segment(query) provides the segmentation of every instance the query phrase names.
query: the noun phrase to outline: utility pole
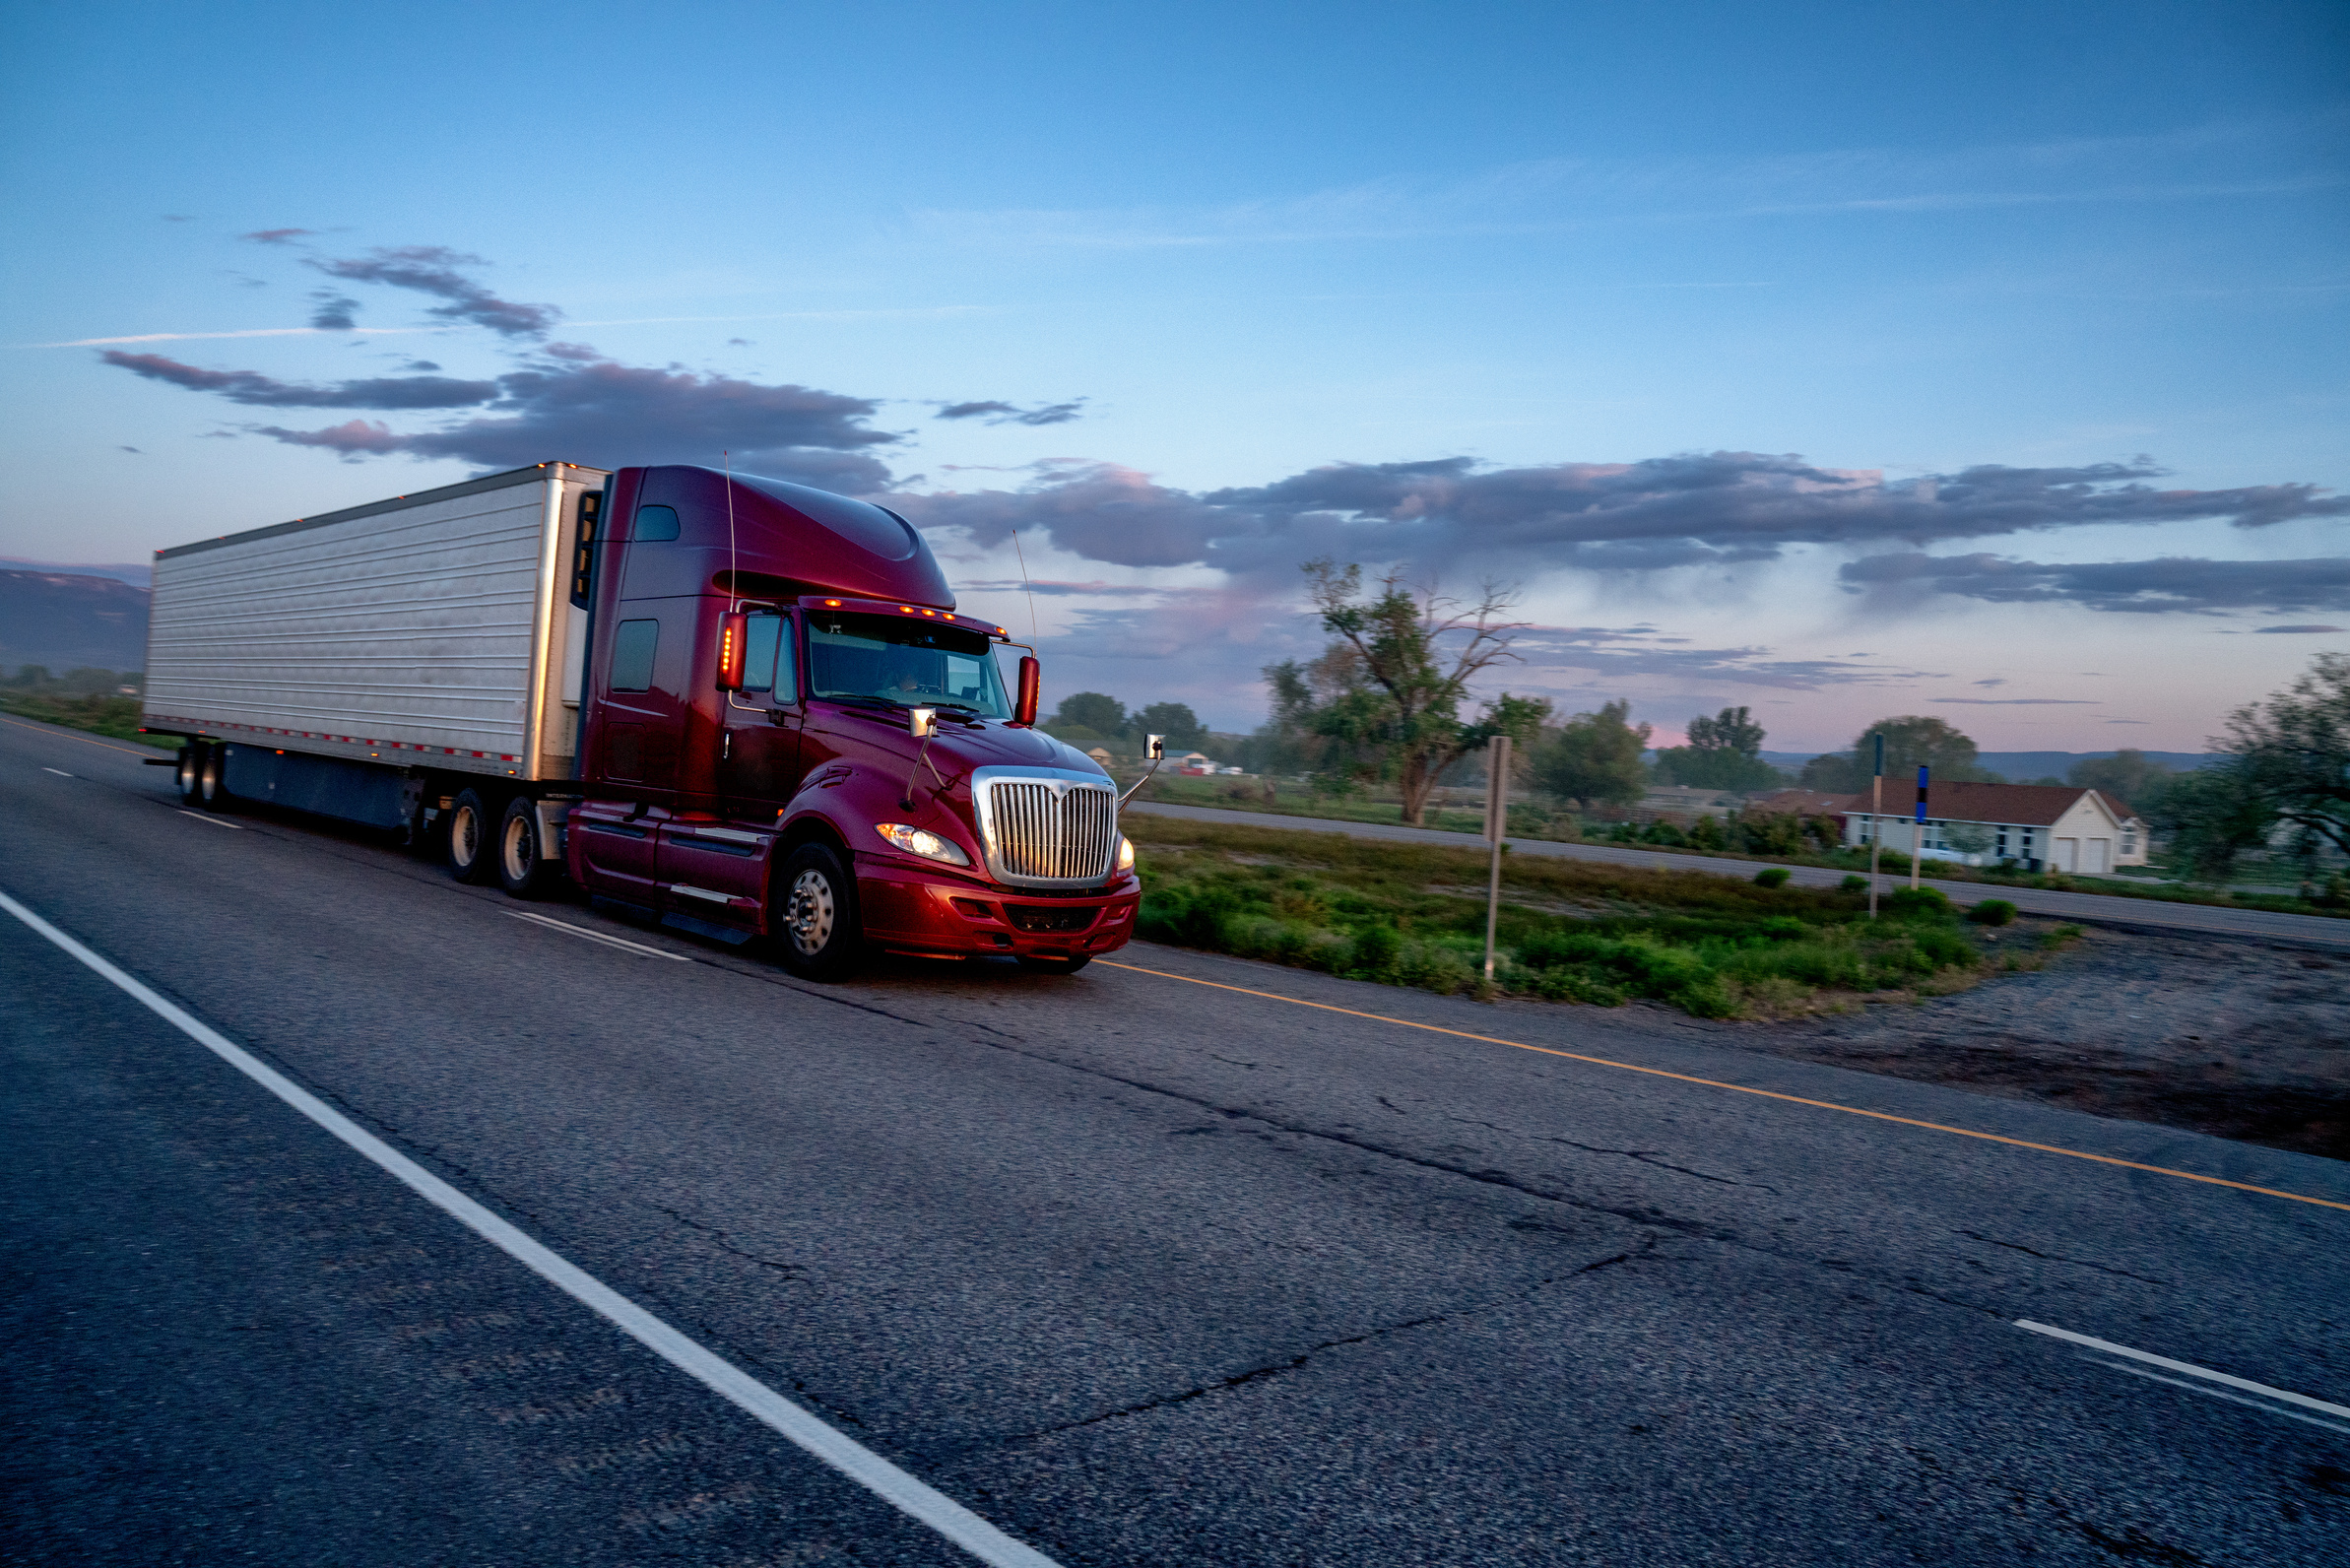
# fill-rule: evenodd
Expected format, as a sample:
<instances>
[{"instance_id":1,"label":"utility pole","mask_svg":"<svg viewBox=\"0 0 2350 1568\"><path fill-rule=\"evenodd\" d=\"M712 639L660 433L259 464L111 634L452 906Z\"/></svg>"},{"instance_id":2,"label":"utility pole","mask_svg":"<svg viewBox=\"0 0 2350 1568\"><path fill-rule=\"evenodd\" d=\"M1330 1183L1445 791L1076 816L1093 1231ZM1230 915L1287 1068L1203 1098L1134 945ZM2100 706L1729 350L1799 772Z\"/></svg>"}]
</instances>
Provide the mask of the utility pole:
<instances>
[{"instance_id":1,"label":"utility pole","mask_svg":"<svg viewBox=\"0 0 2350 1568\"><path fill-rule=\"evenodd\" d=\"M1882 832L1882 796L1884 765L1884 736L1880 733L1874 737L1874 769L1872 781L1872 811L1870 820L1871 855L1870 860L1868 915L1872 922L1877 916L1880 877L1879 872Z\"/></svg>"},{"instance_id":2,"label":"utility pole","mask_svg":"<svg viewBox=\"0 0 2350 1568\"><path fill-rule=\"evenodd\" d=\"M1507 798L1512 743L1507 735L1498 735L1489 742L1487 764L1488 775L1485 831L1491 845L1488 907L1483 973L1488 984L1492 981L1495 968L1495 952L1501 862L1507 825Z\"/></svg>"},{"instance_id":3,"label":"utility pole","mask_svg":"<svg viewBox=\"0 0 2350 1568\"><path fill-rule=\"evenodd\" d=\"M1913 833L1913 843L1911 888L1915 891L1920 885L1921 869L1920 865L1923 855L1923 843L1927 816L1928 790L1928 766L1922 763L1918 769L1917 793Z\"/></svg>"}]
</instances>

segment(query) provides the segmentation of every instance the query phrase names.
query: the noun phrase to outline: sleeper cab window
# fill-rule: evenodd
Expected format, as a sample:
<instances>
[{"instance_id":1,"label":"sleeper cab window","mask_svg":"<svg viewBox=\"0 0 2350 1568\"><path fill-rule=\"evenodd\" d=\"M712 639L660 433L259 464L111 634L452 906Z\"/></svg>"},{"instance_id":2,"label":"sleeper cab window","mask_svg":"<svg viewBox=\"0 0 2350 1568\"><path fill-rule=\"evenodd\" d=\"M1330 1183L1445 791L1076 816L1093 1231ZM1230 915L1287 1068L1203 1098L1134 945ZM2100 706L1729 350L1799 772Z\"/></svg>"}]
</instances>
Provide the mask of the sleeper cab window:
<instances>
[{"instance_id":1,"label":"sleeper cab window","mask_svg":"<svg viewBox=\"0 0 2350 1568\"><path fill-rule=\"evenodd\" d=\"M610 687L617 691L643 691L651 688L660 627L658 619L620 621L616 630L610 675Z\"/></svg>"},{"instance_id":2,"label":"sleeper cab window","mask_svg":"<svg viewBox=\"0 0 2350 1568\"><path fill-rule=\"evenodd\" d=\"M788 622L782 615L755 612L747 618L744 690L751 692L771 692L778 703L794 701L796 694L795 669L786 632Z\"/></svg>"},{"instance_id":3,"label":"sleeper cab window","mask_svg":"<svg viewBox=\"0 0 2350 1568\"><path fill-rule=\"evenodd\" d=\"M637 543L674 541L680 538L681 529L679 515L673 507L662 505L647 505L636 508L632 540Z\"/></svg>"}]
</instances>

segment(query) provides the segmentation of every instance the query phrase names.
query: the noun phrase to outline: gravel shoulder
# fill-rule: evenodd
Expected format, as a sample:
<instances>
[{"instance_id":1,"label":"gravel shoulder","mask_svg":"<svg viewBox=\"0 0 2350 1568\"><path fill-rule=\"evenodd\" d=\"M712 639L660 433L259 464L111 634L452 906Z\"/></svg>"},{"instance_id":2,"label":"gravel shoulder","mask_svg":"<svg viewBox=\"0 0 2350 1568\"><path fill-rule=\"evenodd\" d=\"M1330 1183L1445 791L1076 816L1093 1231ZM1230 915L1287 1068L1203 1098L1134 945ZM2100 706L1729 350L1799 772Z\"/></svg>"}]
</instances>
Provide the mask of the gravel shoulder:
<instances>
[{"instance_id":1,"label":"gravel shoulder","mask_svg":"<svg viewBox=\"0 0 2350 1568\"><path fill-rule=\"evenodd\" d=\"M2299 1152L2350 1159L2350 958L2323 948L2248 939L2093 928L2035 971L2003 975L1957 995L1788 1023L1731 1025L1721 1039L1746 1049L2193 1131Z\"/></svg>"}]
</instances>

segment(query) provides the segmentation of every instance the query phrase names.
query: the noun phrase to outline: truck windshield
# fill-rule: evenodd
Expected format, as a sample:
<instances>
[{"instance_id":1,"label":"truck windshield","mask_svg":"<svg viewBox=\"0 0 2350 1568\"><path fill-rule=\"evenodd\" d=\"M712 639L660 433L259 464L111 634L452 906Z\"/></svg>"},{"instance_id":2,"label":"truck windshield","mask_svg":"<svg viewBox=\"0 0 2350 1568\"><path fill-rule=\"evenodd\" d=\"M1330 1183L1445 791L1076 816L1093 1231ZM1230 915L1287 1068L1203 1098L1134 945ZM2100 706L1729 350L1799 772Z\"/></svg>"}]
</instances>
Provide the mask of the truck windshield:
<instances>
[{"instance_id":1,"label":"truck windshield","mask_svg":"<svg viewBox=\"0 0 2350 1568\"><path fill-rule=\"evenodd\" d=\"M926 621L819 611L808 618L812 697L879 701L904 706L959 708L983 717L1008 718L1011 711L986 635Z\"/></svg>"}]
</instances>

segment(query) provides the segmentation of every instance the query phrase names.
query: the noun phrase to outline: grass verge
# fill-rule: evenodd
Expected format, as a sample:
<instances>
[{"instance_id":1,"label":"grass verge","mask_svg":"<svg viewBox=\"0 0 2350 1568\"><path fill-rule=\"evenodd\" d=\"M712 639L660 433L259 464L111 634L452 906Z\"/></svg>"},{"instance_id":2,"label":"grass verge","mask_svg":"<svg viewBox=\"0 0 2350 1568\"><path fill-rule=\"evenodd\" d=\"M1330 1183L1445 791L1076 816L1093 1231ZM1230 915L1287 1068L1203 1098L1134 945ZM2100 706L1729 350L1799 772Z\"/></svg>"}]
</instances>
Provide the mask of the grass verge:
<instances>
[{"instance_id":1,"label":"grass verge","mask_svg":"<svg viewBox=\"0 0 2350 1568\"><path fill-rule=\"evenodd\" d=\"M1604 1006L1651 999L1708 1018L1786 1016L1957 991L2000 970L2037 967L2049 950L2078 937L2077 927L1971 931L1938 892L1896 893L1883 920L1868 922L1863 894L1737 882L1708 872L1644 870L1562 860L1505 857L1494 993ZM1485 855L1473 850L1366 841L1297 829L1217 824L1137 815L1123 824L1140 848L1144 896L1137 933L1146 939L1447 994L1482 993Z\"/></svg>"},{"instance_id":2,"label":"grass verge","mask_svg":"<svg viewBox=\"0 0 2350 1568\"><path fill-rule=\"evenodd\" d=\"M152 746L163 750L176 750L180 743L176 737L148 736L140 733L141 700L131 696L99 694L78 696L0 688L0 712Z\"/></svg>"}]
</instances>

